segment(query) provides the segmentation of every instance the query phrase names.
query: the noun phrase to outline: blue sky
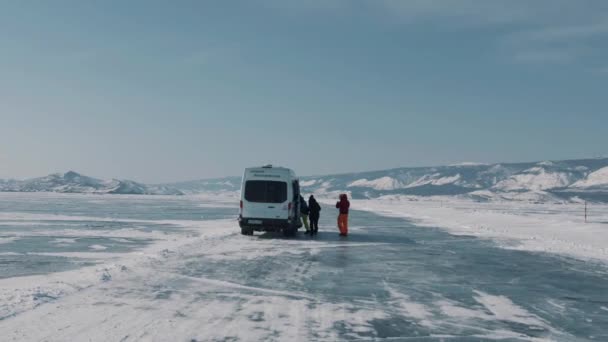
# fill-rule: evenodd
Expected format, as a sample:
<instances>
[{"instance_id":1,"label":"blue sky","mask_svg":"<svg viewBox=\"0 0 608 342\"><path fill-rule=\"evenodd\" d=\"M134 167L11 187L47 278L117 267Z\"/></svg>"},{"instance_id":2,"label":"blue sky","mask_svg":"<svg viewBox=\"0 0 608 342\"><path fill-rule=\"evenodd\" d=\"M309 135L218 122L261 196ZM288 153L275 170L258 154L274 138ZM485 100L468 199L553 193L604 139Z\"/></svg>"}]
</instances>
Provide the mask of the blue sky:
<instances>
[{"instance_id":1,"label":"blue sky","mask_svg":"<svg viewBox=\"0 0 608 342\"><path fill-rule=\"evenodd\" d=\"M128 178L148 182L164 182L240 174L243 167L270 162L290 166L300 174L320 174L408 166L437 165L464 161L493 162L592 157L608 153L608 1L567 1L563 0L511 1L459 0L451 1L345 0L293 1L289 0L233 1L11 1L0 5L0 178L25 178L73 169L97 177Z\"/></svg>"}]
</instances>

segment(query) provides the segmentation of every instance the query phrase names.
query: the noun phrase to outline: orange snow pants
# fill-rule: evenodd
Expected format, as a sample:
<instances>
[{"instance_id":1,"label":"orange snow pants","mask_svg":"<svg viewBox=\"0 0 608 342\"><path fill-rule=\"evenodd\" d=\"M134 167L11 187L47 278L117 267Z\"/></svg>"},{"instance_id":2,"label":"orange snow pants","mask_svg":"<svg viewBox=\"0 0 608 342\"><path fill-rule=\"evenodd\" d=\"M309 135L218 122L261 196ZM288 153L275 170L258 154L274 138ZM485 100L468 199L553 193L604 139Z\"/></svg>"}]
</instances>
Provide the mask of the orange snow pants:
<instances>
[{"instance_id":1,"label":"orange snow pants","mask_svg":"<svg viewBox=\"0 0 608 342\"><path fill-rule=\"evenodd\" d=\"M341 234L347 235L348 233L348 214L339 214L338 219L338 227L340 231Z\"/></svg>"}]
</instances>

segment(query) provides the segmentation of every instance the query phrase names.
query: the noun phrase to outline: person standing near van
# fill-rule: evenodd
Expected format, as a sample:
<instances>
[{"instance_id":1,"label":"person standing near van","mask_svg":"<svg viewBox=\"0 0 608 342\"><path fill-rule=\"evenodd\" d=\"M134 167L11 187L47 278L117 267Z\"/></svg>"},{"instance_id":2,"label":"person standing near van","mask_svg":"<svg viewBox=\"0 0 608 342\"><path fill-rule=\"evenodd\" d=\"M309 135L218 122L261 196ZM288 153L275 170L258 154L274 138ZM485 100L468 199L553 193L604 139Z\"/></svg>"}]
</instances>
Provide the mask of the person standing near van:
<instances>
[{"instance_id":1,"label":"person standing near van","mask_svg":"<svg viewBox=\"0 0 608 342\"><path fill-rule=\"evenodd\" d=\"M305 199L300 195L300 209L302 221L304 226L306 230L306 234L310 233L310 228L308 220L309 212L309 208Z\"/></svg>"},{"instance_id":2,"label":"person standing near van","mask_svg":"<svg viewBox=\"0 0 608 342\"><path fill-rule=\"evenodd\" d=\"M339 198L340 200L336 204L336 206L339 210L338 223L338 227L340 231L340 236L348 236L348 218L350 203L348 199L346 194L341 194Z\"/></svg>"},{"instance_id":3,"label":"person standing near van","mask_svg":"<svg viewBox=\"0 0 608 342\"><path fill-rule=\"evenodd\" d=\"M313 195L310 195L308 204L309 210L309 216L311 228L311 234L317 234L318 232L318 223L319 221L321 208L319 204L316 200Z\"/></svg>"}]
</instances>

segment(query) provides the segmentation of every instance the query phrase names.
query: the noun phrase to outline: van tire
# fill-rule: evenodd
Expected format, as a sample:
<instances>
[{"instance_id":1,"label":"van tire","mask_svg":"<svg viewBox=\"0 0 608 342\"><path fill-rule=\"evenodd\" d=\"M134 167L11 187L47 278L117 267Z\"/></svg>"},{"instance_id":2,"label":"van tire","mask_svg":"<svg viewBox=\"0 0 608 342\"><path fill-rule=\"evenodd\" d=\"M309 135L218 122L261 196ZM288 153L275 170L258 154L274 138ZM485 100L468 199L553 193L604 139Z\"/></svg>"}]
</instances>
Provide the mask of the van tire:
<instances>
[{"instance_id":1,"label":"van tire","mask_svg":"<svg viewBox=\"0 0 608 342\"><path fill-rule=\"evenodd\" d=\"M244 235L254 235L254 233L253 229L249 228L241 228L241 234Z\"/></svg>"}]
</instances>

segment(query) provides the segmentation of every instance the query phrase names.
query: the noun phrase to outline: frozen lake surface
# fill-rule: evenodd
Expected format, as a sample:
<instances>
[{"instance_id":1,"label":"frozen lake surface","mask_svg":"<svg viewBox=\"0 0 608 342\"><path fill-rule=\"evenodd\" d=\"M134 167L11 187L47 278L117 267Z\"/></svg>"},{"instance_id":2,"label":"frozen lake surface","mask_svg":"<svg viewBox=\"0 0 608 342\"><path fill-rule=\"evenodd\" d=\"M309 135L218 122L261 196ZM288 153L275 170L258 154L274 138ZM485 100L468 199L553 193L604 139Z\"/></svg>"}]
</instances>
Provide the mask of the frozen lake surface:
<instances>
[{"instance_id":1,"label":"frozen lake surface","mask_svg":"<svg viewBox=\"0 0 608 342\"><path fill-rule=\"evenodd\" d=\"M123 253L133 251L150 244L157 240L164 240L168 234L188 234L179 223L170 220L209 220L235 217L235 209L228 207L202 207L200 202L174 197L131 196L113 196L4 193L0 195L0 278L47 273L68 270L92 264L96 252L99 257L107 257L109 253Z\"/></svg>"},{"instance_id":2,"label":"frozen lake surface","mask_svg":"<svg viewBox=\"0 0 608 342\"><path fill-rule=\"evenodd\" d=\"M53 340L134 341L139 340L212 341L407 340L438 341L608 341L608 269L605 263L585 261L552 254L500 248L494 241L465 235L452 235L438 228L419 227L402 218L381 216L356 210L351 214L351 236L340 238L335 227L333 207L323 207L320 234L312 239L299 233L296 239L285 239L278 235L256 233L254 237L241 236L235 218L236 206L232 202L216 201L211 197L96 196L32 194L0 194L0 335L5 340Z\"/></svg>"}]
</instances>

